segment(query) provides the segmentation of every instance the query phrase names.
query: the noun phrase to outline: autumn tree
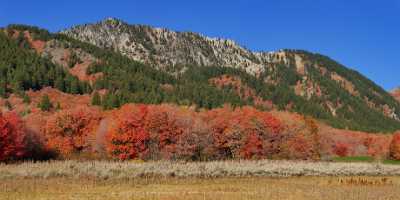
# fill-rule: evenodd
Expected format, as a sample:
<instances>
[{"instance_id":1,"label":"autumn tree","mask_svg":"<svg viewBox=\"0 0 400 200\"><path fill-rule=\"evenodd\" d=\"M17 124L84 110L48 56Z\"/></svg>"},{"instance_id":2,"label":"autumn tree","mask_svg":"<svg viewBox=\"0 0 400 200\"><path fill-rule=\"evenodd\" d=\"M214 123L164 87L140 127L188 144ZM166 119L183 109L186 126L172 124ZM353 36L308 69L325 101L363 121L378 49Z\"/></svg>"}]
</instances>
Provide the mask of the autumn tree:
<instances>
[{"instance_id":1,"label":"autumn tree","mask_svg":"<svg viewBox=\"0 0 400 200\"><path fill-rule=\"evenodd\" d=\"M113 157L121 160L134 159L145 159L149 153L148 148L150 137L149 133L145 128L145 119L147 115L148 111L147 106L143 105L136 106L130 105L124 105L119 111L114 118L114 124L110 128L107 134L106 141L107 139L107 150L109 154Z\"/></svg>"},{"instance_id":2,"label":"autumn tree","mask_svg":"<svg viewBox=\"0 0 400 200\"><path fill-rule=\"evenodd\" d=\"M186 111L185 113L178 115L176 123L179 127L182 127L182 132L177 141L176 146L176 151L175 158L179 159L197 161L201 161L212 160L214 156L214 150L212 145L212 136L209 127L202 119L198 117L198 113L190 111Z\"/></svg>"},{"instance_id":3,"label":"autumn tree","mask_svg":"<svg viewBox=\"0 0 400 200\"><path fill-rule=\"evenodd\" d=\"M182 123L178 124L178 121L184 118L188 117L179 116L179 111L171 106L162 105L152 107L147 118L147 125L146 127L151 135L151 142L155 144L151 146L157 149L151 149L153 156L160 158L167 159L174 159L175 155L177 152L177 143L183 133L183 129L187 128L187 124ZM158 152L159 155L157 155L153 152Z\"/></svg>"},{"instance_id":4,"label":"autumn tree","mask_svg":"<svg viewBox=\"0 0 400 200\"><path fill-rule=\"evenodd\" d=\"M394 134L392 140L390 147L390 158L396 160L400 160L400 132L398 132Z\"/></svg>"},{"instance_id":5,"label":"autumn tree","mask_svg":"<svg viewBox=\"0 0 400 200\"><path fill-rule=\"evenodd\" d=\"M262 112L250 107L237 108L233 110L229 107L225 107L220 109L215 109L209 112L206 120L210 127L213 136L215 148L219 157L224 159L229 158L263 158L271 156L272 152L273 152L271 143L273 143L276 137L279 137L281 130L281 123L275 118L267 112Z\"/></svg>"},{"instance_id":6,"label":"autumn tree","mask_svg":"<svg viewBox=\"0 0 400 200\"><path fill-rule=\"evenodd\" d=\"M26 151L26 145L25 132L23 124L21 120L18 115L13 112L9 113L3 114L0 113L0 161L7 161L19 159L25 155Z\"/></svg>"},{"instance_id":7,"label":"autumn tree","mask_svg":"<svg viewBox=\"0 0 400 200\"><path fill-rule=\"evenodd\" d=\"M74 109L56 113L48 119L46 124L43 130L47 138L47 145L52 149L56 150L62 157L66 157L70 156L74 153L78 153L88 151L90 151L93 144L93 139L95 134L95 130L98 125L100 119L100 115L94 110L84 107L79 107Z\"/></svg>"},{"instance_id":8,"label":"autumn tree","mask_svg":"<svg viewBox=\"0 0 400 200\"><path fill-rule=\"evenodd\" d=\"M321 156L320 153L321 147L320 143L320 139L319 128L317 122L313 118L305 116L298 115L294 115L293 118L285 119L290 121L281 133L279 138L273 140L272 144L278 146L277 148L276 157L282 159L290 159L313 160L319 160Z\"/></svg>"},{"instance_id":9,"label":"autumn tree","mask_svg":"<svg viewBox=\"0 0 400 200\"><path fill-rule=\"evenodd\" d=\"M348 156L349 152L349 148L347 144L341 142L337 142L334 146L334 152L337 156L344 157Z\"/></svg>"}]
</instances>

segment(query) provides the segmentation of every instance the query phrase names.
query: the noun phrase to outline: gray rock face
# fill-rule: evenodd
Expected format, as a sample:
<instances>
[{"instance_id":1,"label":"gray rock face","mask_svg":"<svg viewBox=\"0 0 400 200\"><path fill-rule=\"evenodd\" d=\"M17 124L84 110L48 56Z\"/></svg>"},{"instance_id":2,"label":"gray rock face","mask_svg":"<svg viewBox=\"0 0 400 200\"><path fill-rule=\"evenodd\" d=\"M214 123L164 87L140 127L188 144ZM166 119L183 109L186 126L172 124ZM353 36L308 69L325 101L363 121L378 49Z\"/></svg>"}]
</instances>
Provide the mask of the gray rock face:
<instances>
[{"instance_id":1,"label":"gray rock face","mask_svg":"<svg viewBox=\"0 0 400 200\"><path fill-rule=\"evenodd\" d=\"M244 69L251 74L261 73L268 67L268 63L273 62L276 55L284 52L269 52L271 53L252 52L238 45L232 40L205 37L199 34L190 32L176 32L165 29L141 25L131 25L114 18L109 18L95 24L88 24L79 26L60 32L79 40L87 42L103 48L110 48L127 56L135 60L141 61L152 65L158 68L181 65L220 66L232 67Z\"/></svg>"}]
</instances>

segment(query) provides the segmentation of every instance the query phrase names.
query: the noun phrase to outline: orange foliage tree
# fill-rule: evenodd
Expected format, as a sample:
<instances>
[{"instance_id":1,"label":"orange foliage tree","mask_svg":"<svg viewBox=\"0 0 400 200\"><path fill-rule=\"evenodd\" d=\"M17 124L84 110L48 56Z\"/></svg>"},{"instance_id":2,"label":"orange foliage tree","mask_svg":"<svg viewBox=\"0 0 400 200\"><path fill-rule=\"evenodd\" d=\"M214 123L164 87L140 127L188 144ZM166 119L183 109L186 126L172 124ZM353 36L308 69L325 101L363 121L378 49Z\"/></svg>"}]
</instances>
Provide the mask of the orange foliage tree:
<instances>
[{"instance_id":1,"label":"orange foliage tree","mask_svg":"<svg viewBox=\"0 0 400 200\"><path fill-rule=\"evenodd\" d=\"M119 159L149 159L153 160L164 159L204 160L217 159L248 159L279 158L286 156L285 158L306 159L319 159L319 131L316 121L310 118L302 118L302 122L293 129L286 127L270 113L261 111L251 107L232 108L227 106L207 111L196 112L188 108L169 105L126 105L116 112L116 116L112 118L114 122L107 134L107 148L111 157Z\"/></svg>"},{"instance_id":2,"label":"orange foliage tree","mask_svg":"<svg viewBox=\"0 0 400 200\"><path fill-rule=\"evenodd\" d=\"M86 107L79 107L74 109L68 110L64 110L55 114L48 119L43 131L45 134L47 140L47 144L48 148L54 150L64 157L68 157L74 153L78 153L86 151L90 151L93 144L93 142L95 131L101 118L99 114L96 110L90 109Z\"/></svg>"},{"instance_id":3,"label":"orange foliage tree","mask_svg":"<svg viewBox=\"0 0 400 200\"><path fill-rule=\"evenodd\" d=\"M148 107L144 105L135 106L131 105L124 105L120 110L115 117L114 124L111 126L106 138L107 142L107 150L112 157L117 158L122 160L131 159L136 159L138 158L143 159L147 158L149 151L148 147L150 140L150 135L146 128L146 119L148 112Z\"/></svg>"},{"instance_id":4,"label":"orange foliage tree","mask_svg":"<svg viewBox=\"0 0 400 200\"><path fill-rule=\"evenodd\" d=\"M108 151L111 157L123 160L128 159L148 159L152 160L167 159L199 160L207 157L205 153L210 142L209 132L207 127L194 111L188 109L170 105L157 105L143 106L127 105L120 109L114 118L114 123L107 135L107 141Z\"/></svg>"},{"instance_id":5,"label":"orange foliage tree","mask_svg":"<svg viewBox=\"0 0 400 200\"><path fill-rule=\"evenodd\" d=\"M319 128L316 122L313 118L301 116L296 119L296 122L285 128L281 138L282 144L279 149L281 152L277 154L279 158L293 159L312 160L316 160L320 159L320 141Z\"/></svg>"},{"instance_id":6,"label":"orange foliage tree","mask_svg":"<svg viewBox=\"0 0 400 200\"><path fill-rule=\"evenodd\" d=\"M0 161L7 161L19 159L25 155L26 151L26 137L24 127L22 122L18 115L13 112L2 114L0 112Z\"/></svg>"},{"instance_id":7,"label":"orange foliage tree","mask_svg":"<svg viewBox=\"0 0 400 200\"><path fill-rule=\"evenodd\" d=\"M394 134L392 140L390 147L390 158L396 160L400 160L400 132L398 132Z\"/></svg>"},{"instance_id":8,"label":"orange foliage tree","mask_svg":"<svg viewBox=\"0 0 400 200\"><path fill-rule=\"evenodd\" d=\"M259 111L251 107L238 108L233 110L228 107L224 107L224 108L212 110L207 115L206 120L210 127L214 141L215 150L219 158L261 158L270 156L273 151L271 147L271 139L278 137L282 129L280 121L268 113Z\"/></svg>"},{"instance_id":9,"label":"orange foliage tree","mask_svg":"<svg viewBox=\"0 0 400 200\"><path fill-rule=\"evenodd\" d=\"M334 153L339 156L342 157L348 156L349 150L349 149L348 145L340 142L337 142L334 147Z\"/></svg>"},{"instance_id":10,"label":"orange foliage tree","mask_svg":"<svg viewBox=\"0 0 400 200\"><path fill-rule=\"evenodd\" d=\"M183 124L178 125L177 121L179 120L178 113L177 109L171 106L162 105L160 106L153 106L150 110L149 114L146 119L146 128L151 135L151 140L152 146L151 151L153 160L154 158L158 159L160 158L167 159L172 159L177 152L177 143L183 133L184 128Z\"/></svg>"}]
</instances>

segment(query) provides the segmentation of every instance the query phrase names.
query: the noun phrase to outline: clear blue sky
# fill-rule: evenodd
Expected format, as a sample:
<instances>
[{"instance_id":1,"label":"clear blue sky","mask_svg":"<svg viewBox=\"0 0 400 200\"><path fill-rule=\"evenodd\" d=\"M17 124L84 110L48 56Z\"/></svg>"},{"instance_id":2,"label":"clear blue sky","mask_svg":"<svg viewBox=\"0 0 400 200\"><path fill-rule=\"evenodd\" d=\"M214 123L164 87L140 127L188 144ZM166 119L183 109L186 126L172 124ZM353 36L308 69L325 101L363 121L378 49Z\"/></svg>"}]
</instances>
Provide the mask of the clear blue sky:
<instances>
[{"instance_id":1,"label":"clear blue sky","mask_svg":"<svg viewBox=\"0 0 400 200\"><path fill-rule=\"evenodd\" d=\"M32 1L2 0L0 7L0 26L5 26L11 23L21 23L40 26L54 32L74 25L85 23L95 22L110 16L119 18L132 24L146 24L181 31L192 31L215 37L230 38L252 50L275 50L283 48L302 49L325 54L350 67L357 70L388 90L400 85L400 0L295 0L291 1L269 0L164 0L115 0L111 1L93 0L42 0Z\"/></svg>"}]
</instances>

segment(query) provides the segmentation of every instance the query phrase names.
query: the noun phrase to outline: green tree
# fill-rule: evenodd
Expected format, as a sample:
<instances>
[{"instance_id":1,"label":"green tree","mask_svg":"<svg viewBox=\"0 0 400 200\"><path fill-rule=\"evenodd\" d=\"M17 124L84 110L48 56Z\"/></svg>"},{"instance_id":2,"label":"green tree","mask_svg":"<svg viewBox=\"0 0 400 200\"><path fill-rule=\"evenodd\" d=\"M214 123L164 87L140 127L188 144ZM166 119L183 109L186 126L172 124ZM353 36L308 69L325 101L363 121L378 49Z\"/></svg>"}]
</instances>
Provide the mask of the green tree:
<instances>
[{"instance_id":1,"label":"green tree","mask_svg":"<svg viewBox=\"0 0 400 200\"><path fill-rule=\"evenodd\" d=\"M91 104L94 105L98 106L102 104L101 99L101 98L98 92L97 91L95 92L94 93L92 97Z\"/></svg>"},{"instance_id":2,"label":"green tree","mask_svg":"<svg viewBox=\"0 0 400 200\"><path fill-rule=\"evenodd\" d=\"M23 93L23 103L28 104L32 103L31 102L31 100L30 97L25 93Z\"/></svg>"},{"instance_id":3,"label":"green tree","mask_svg":"<svg viewBox=\"0 0 400 200\"><path fill-rule=\"evenodd\" d=\"M53 108L53 104L52 104L48 95L44 95L41 100L39 104L39 108L43 111L49 111Z\"/></svg>"}]
</instances>

